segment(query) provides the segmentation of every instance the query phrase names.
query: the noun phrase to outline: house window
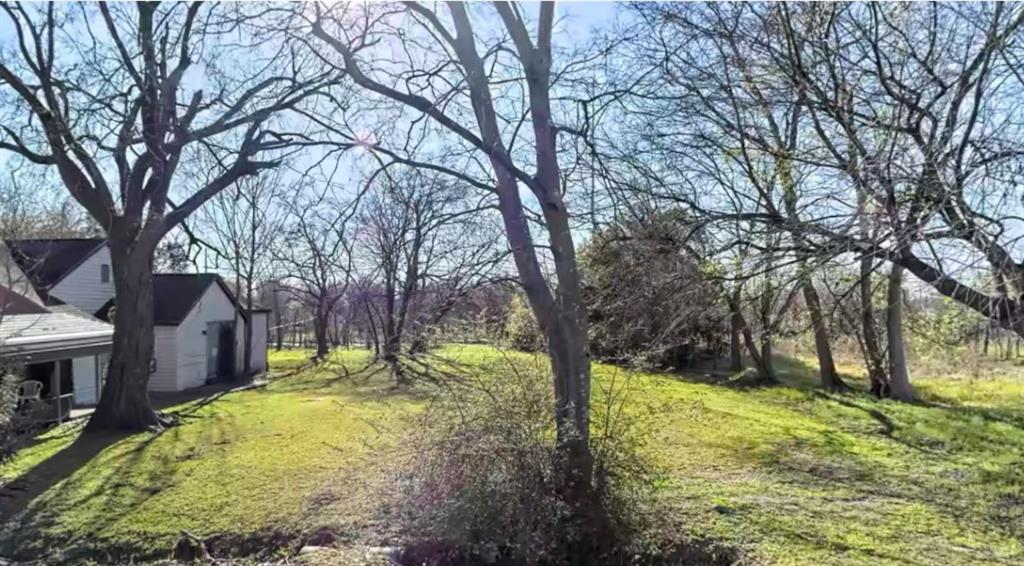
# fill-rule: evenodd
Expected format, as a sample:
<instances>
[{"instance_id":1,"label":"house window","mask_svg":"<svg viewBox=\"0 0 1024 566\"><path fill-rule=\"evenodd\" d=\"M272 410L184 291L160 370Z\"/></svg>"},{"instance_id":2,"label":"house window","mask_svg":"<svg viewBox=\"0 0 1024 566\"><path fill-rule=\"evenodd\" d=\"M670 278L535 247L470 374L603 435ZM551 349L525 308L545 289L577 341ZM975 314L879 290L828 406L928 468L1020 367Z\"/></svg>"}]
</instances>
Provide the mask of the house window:
<instances>
[{"instance_id":1,"label":"house window","mask_svg":"<svg viewBox=\"0 0 1024 566\"><path fill-rule=\"evenodd\" d=\"M101 283L110 283L110 265L106 264L101 264Z\"/></svg>"}]
</instances>

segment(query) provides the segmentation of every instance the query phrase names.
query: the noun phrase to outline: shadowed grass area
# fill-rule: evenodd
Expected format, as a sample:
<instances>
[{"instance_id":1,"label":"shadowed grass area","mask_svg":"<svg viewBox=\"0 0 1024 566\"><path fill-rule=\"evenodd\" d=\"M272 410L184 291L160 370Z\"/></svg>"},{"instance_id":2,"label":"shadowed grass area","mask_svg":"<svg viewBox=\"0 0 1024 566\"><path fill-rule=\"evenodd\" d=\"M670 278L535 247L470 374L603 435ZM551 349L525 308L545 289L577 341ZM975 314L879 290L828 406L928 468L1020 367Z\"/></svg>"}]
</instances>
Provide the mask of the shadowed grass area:
<instances>
[{"instance_id":1,"label":"shadowed grass area","mask_svg":"<svg viewBox=\"0 0 1024 566\"><path fill-rule=\"evenodd\" d=\"M636 373L596 363L594 397L622 396L626 410L650 430L644 448L658 464L657 494L667 510L661 534L718 541L744 550L753 560L779 564L875 564L880 563L1015 564L1024 560L1024 382L1016 372L984 379L914 376L924 402L912 405L875 400L863 394L829 395L814 389L814 372L797 359L780 360L780 386L746 389L711 382L703 376ZM409 413L419 409L434 385L413 392L394 390L388 372L370 363L364 351L337 352L325 365L309 366L309 352L273 353L270 363L279 376L265 388L227 394L207 404L194 403L174 408L184 423L160 434L80 438L71 426L51 431L0 470L0 515L8 520L0 538L0 555L49 556L51 561L114 557L164 558L183 528L199 536L253 537L312 532L327 526L341 542L383 544L387 525L374 524L374 460L396 439ZM422 372L442 381L470 368L500 364L545 364L542 358L479 346L451 346L431 353ZM50 555L54 548L69 549L64 555Z\"/></svg>"}]
</instances>

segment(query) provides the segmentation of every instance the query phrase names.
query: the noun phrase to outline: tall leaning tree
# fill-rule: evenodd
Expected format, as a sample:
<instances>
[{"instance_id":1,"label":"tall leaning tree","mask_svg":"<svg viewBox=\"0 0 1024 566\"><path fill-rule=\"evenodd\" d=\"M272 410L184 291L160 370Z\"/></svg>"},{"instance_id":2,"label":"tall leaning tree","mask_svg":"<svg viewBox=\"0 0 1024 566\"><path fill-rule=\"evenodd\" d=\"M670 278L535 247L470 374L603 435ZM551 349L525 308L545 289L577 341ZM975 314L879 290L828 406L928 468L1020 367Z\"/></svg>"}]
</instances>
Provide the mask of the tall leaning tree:
<instances>
[{"instance_id":1,"label":"tall leaning tree","mask_svg":"<svg viewBox=\"0 0 1024 566\"><path fill-rule=\"evenodd\" d=\"M519 5L503 2L470 6L455 1L446 5L409 2L374 7L334 4L304 11L308 24L297 36L307 39L326 65L340 71L380 108L386 104L403 110L387 139L380 138L372 150L383 159L450 173L476 188L494 193L520 283L541 329L547 337L555 398L554 412L559 460L555 470L566 500L583 522L594 518L593 460L589 445L590 359L587 334L587 318L567 202L559 134L575 131L561 120L575 117L558 106L556 83L564 83L589 60L579 57L555 67L553 41L554 3L541 3L536 14L526 15ZM543 270L541 251L530 230L533 219L541 226L552 274ZM530 211L521 196L529 194L538 208ZM440 157L441 146L457 146L458 150Z\"/></svg>"},{"instance_id":2,"label":"tall leaning tree","mask_svg":"<svg viewBox=\"0 0 1024 566\"><path fill-rule=\"evenodd\" d=\"M34 5L3 2L0 7L14 35L0 58L0 148L56 172L67 191L103 229L111 254L117 305L112 357L102 395L87 429L143 430L168 424L150 406L147 393L148 367L154 349L152 268L155 250L162 237L219 192L241 178L275 167L278 161L261 156L278 153L289 144L287 136L274 129L282 114L316 92L320 78L301 76L282 45L263 35L257 44L237 31L246 21L243 11L199 3L165 3ZM179 171L196 151L215 156L217 171L203 187L180 195L172 192Z\"/></svg>"}]
</instances>

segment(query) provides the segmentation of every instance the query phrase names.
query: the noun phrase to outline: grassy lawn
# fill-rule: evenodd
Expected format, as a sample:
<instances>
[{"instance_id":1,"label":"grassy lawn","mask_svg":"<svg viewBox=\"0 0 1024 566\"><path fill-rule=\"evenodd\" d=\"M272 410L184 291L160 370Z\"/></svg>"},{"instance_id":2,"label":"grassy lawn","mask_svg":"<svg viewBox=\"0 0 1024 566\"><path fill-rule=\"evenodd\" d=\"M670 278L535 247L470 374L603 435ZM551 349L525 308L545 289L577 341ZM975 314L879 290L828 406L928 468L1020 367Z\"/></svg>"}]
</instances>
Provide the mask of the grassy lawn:
<instances>
[{"instance_id":1,"label":"grassy lawn","mask_svg":"<svg viewBox=\"0 0 1024 566\"><path fill-rule=\"evenodd\" d=\"M784 362L781 386L745 390L697 376L628 373L610 366L596 365L596 396L613 382L626 392L627 406L650 427L648 449L659 470L657 494L670 511L665 518L668 528L687 537L714 540L743 550L753 561L780 564L835 564L876 563L1018 564L1024 561L1024 377L1008 363L1002 374L974 381L968 376L914 377L925 402L913 405L874 401L864 395L824 395L813 388L812 372L797 359ZM84 556L164 558L183 529L201 537L219 536L227 544L263 544L291 535L303 538L328 527L337 543L383 544L383 527L374 523L372 464L393 444L409 414L424 406L425 397L392 391L387 373L368 363L364 352L346 350L318 369L301 368L303 352L274 353L271 362L278 377L267 386L173 408L183 423L160 434L80 439L74 426L51 431L0 469L1 556L41 556L60 548L68 551L48 561L75 561ZM479 346L452 346L436 354L468 365L494 363L502 358L495 349ZM508 359L528 364L527 355L514 354Z\"/></svg>"}]
</instances>

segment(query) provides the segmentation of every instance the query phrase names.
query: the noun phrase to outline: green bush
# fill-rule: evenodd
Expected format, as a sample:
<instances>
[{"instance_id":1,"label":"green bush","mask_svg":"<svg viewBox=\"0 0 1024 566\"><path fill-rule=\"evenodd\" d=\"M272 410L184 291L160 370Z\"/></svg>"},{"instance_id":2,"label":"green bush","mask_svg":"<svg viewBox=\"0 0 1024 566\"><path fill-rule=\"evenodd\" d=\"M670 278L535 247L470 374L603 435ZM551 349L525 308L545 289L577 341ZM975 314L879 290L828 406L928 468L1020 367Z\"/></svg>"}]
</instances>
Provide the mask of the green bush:
<instances>
[{"instance_id":1,"label":"green bush","mask_svg":"<svg viewBox=\"0 0 1024 566\"><path fill-rule=\"evenodd\" d=\"M506 313L506 323L505 327L506 337L511 347L520 351L535 352L544 350L546 346L546 339L540 329L535 316L522 295L516 294L509 303Z\"/></svg>"}]
</instances>

